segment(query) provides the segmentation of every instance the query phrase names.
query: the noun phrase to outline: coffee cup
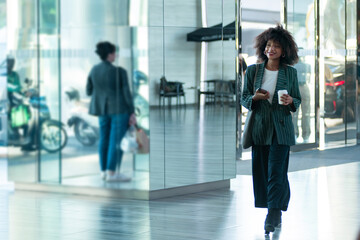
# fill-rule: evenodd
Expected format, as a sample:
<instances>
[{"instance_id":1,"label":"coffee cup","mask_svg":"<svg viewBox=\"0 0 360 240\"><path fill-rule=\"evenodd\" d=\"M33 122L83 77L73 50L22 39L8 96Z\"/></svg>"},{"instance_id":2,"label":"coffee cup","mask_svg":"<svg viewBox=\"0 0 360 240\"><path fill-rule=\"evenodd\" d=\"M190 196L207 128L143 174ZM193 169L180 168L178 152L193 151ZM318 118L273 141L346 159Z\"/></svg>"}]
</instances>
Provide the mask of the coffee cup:
<instances>
[{"instance_id":1,"label":"coffee cup","mask_svg":"<svg viewBox=\"0 0 360 240\"><path fill-rule=\"evenodd\" d=\"M279 90L278 93L278 103L281 105L285 104L284 103L281 99L282 96L289 93L288 92L287 90Z\"/></svg>"}]
</instances>

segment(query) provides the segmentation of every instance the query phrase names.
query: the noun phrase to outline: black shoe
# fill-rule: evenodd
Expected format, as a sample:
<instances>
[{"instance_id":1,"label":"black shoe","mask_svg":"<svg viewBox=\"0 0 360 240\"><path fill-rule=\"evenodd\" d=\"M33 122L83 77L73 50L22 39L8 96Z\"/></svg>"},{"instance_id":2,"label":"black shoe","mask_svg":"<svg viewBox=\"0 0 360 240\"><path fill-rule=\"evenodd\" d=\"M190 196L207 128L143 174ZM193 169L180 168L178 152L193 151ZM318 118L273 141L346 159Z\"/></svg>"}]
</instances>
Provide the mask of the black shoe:
<instances>
[{"instance_id":1,"label":"black shoe","mask_svg":"<svg viewBox=\"0 0 360 240\"><path fill-rule=\"evenodd\" d=\"M274 232L276 227L279 227L281 224L281 210L279 209L269 209L266 217L264 229L265 229L265 234L269 234L269 232Z\"/></svg>"}]
</instances>

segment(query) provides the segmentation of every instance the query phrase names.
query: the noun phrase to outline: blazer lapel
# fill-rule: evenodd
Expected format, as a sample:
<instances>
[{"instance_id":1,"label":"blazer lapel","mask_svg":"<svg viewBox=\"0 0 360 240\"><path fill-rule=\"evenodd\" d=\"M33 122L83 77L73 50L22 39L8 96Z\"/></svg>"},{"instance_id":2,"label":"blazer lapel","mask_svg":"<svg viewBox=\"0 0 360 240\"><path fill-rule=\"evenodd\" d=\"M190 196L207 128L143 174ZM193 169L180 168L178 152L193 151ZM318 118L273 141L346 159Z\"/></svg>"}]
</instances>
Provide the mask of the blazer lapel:
<instances>
[{"instance_id":1,"label":"blazer lapel","mask_svg":"<svg viewBox=\"0 0 360 240\"><path fill-rule=\"evenodd\" d=\"M259 88L261 88L263 76L264 74L265 62L263 63L258 64L258 70L256 78L255 87L254 91L255 91Z\"/></svg>"},{"instance_id":2,"label":"blazer lapel","mask_svg":"<svg viewBox=\"0 0 360 240\"><path fill-rule=\"evenodd\" d=\"M278 75L277 82L273 98L272 104L274 104L278 102L278 93L277 95L278 90L285 90L285 89L289 91L288 88L288 81L286 75L286 69L284 67L280 67L279 70Z\"/></svg>"}]
</instances>

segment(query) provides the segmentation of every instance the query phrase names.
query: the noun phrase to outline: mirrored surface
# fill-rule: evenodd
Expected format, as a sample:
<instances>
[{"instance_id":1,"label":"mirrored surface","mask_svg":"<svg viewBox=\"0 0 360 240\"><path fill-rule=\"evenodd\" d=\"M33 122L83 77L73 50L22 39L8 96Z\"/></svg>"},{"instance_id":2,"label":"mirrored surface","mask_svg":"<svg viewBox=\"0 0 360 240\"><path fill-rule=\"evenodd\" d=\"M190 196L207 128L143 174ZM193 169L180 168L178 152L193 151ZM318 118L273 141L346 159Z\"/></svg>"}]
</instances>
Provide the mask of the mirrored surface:
<instances>
[{"instance_id":1,"label":"mirrored surface","mask_svg":"<svg viewBox=\"0 0 360 240\"><path fill-rule=\"evenodd\" d=\"M13 69L17 72L22 91L29 100L30 124L21 123L16 127L20 134L33 138L31 145L25 147L18 144L9 146L10 179L19 182L60 183L64 185L102 187L106 188L152 190L228 179L235 176L235 81L234 30L232 26L235 17L234 4L217 1L187 1L183 2L154 0L150 1L89 1L49 0L38 6L36 1L17 0L9 3L8 9L15 13L19 20L9 23L8 50L15 60ZM116 58L113 65L124 70L135 107L138 149L136 153L129 150L119 151L123 137L115 136L116 146L117 172L132 177L130 182L109 183L100 179L99 144L103 132L100 124L102 117L89 115L91 96L87 96L86 87L91 69L102 62L94 51L99 41L108 41L116 45ZM204 37L200 40L189 39L190 33ZM122 103L111 100L114 107ZM204 35L201 28L207 26ZM148 150L140 150L145 145Z\"/></svg>"},{"instance_id":2,"label":"mirrored surface","mask_svg":"<svg viewBox=\"0 0 360 240\"><path fill-rule=\"evenodd\" d=\"M32 138L31 145L9 143L9 178L14 181L25 182L62 183L66 185L93 186L98 187L136 189L149 189L149 152L148 145L150 129L149 123L148 54L148 29L144 27L129 27L130 21L133 26L142 26L147 24L134 4L122 1L77 1L73 3L66 0L61 1L61 12L57 1L47 1L37 7L36 1L19 1L9 3L8 9L20 16L20 21L9 22L8 53L14 61L14 69L17 73L16 81L20 81L22 95L28 101L26 110L32 111L28 124L18 123L17 132ZM126 80L132 94L137 120L137 133L145 142L146 150L141 150L137 154L125 152L122 157L119 151L116 156L118 163L117 171L131 176L134 180L126 184L106 184L100 177L98 146L100 133L98 117L88 115L90 99L86 94L85 88L90 69L101 61L94 52L96 43L103 40L110 41L116 45L118 55L113 66L121 66L126 72ZM116 140L118 149L122 139L118 136ZM143 2L137 5L144 11ZM57 28L61 18L61 30ZM41 10L41 15L35 14ZM61 31L61 40L58 36Z\"/></svg>"},{"instance_id":3,"label":"mirrored surface","mask_svg":"<svg viewBox=\"0 0 360 240\"><path fill-rule=\"evenodd\" d=\"M169 106L164 106L165 110L165 185L166 188L219 180L223 180L223 111L221 90L223 86L222 73L222 41L215 41L208 44L206 61L203 59L199 61L200 56L199 43L193 42L182 42L180 45L181 38L178 37L196 29L186 28L173 28L167 27L165 30L165 76L168 82L173 82L184 92L184 96L178 96L174 99L169 98ZM197 104L196 92L197 86L200 82L200 85L206 84L206 92L212 91L213 95L205 96L207 102ZM201 68L201 61L205 61L206 71L206 77L203 81L199 80ZM178 71L181 69L187 70L185 71Z\"/></svg>"},{"instance_id":4,"label":"mirrored surface","mask_svg":"<svg viewBox=\"0 0 360 240\"><path fill-rule=\"evenodd\" d=\"M99 40L98 35L102 36L117 47L117 57L112 66L121 67L124 71L126 76L116 75L122 81L126 81L132 95L137 121L137 133L149 141L150 128L149 119L149 79L148 56L148 27L116 27L110 26L106 28L82 28L78 34L82 36L76 45L80 45L84 38L93 44L89 49L84 49L79 52L79 47L74 47L74 41L70 41L72 37L73 28L63 29L64 35L64 43L63 48L68 49L68 55L62 59L63 63L62 70L64 74L62 88L63 94L66 99L66 103L63 107L63 121L68 123L69 133L69 146L63 150L64 156L63 184L86 186L93 186L111 188L148 190L149 186L149 155L148 142L139 144L146 144L147 151L140 151L136 154L123 150L121 144L123 138L119 135L116 139L118 151L116 155L117 161L116 172L132 178L130 182L105 183L100 177L99 160L99 141L102 133L99 125L100 117L87 114L89 110L90 97L86 95L85 88L88 76L92 67L102 61L94 54L95 46ZM116 94L120 97L124 94L120 89ZM75 82L73 78L81 80ZM120 101L113 104L121 104ZM125 88L122 84L121 89Z\"/></svg>"},{"instance_id":5,"label":"mirrored surface","mask_svg":"<svg viewBox=\"0 0 360 240\"><path fill-rule=\"evenodd\" d=\"M8 152L8 173L9 181L28 182L34 182L38 181L38 168L39 148L32 149L33 145L38 146L37 141L37 134L30 135L28 130L32 128L38 128L38 110L36 105L29 105L30 98L24 94L27 90L34 93L38 92L39 76L38 65L38 54L36 46L37 41L36 14L36 1L25 1L17 0L15 1L7 2L7 12L11 12L16 13L17 19L14 17L9 17L7 23L7 47L6 58L2 60L4 64L7 87L7 123L6 127L8 136L7 140ZM21 116L24 114L25 118L21 118L17 122L16 113ZM21 105L25 107L17 107Z\"/></svg>"},{"instance_id":6,"label":"mirrored surface","mask_svg":"<svg viewBox=\"0 0 360 240\"><path fill-rule=\"evenodd\" d=\"M224 170L223 175L224 179L231 178L236 175L236 170L234 167L234 161L236 158L236 128L237 110L239 107L236 97L238 86L236 80L236 42L235 38L229 38L222 43L223 51L222 64L223 66L222 79L227 82L227 88L224 89L223 120L223 134L224 138L223 143L223 158ZM235 32L235 21L236 5L230 1L223 1L223 25L225 29L231 24L231 31ZM228 34L228 32L223 32L223 34Z\"/></svg>"},{"instance_id":7,"label":"mirrored surface","mask_svg":"<svg viewBox=\"0 0 360 240\"><path fill-rule=\"evenodd\" d=\"M315 88L316 90L315 77L315 43L314 12L313 1L288 1L288 28L294 37L299 49L298 53L299 57L299 62L293 66L297 70L299 87L302 100L301 104L297 111L293 113L293 124L295 129L296 143L306 145L304 144L315 143L316 135Z\"/></svg>"},{"instance_id":8,"label":"mirrored surface","mask_svg":"<svg viewBox=\"0 0 360 240\"><path fill-rule=\"evenodd\" d=\"M150 148L150 189L163 189L165 186L165 153L164 149L165 139L165 111L164 113L165 108L162 107L162 101L166 101L160 96L164 93L161 88L161 79L164 74L164 55L163 36L164 32L163 27L149 27L149 59L152 59L149 62L149 84L150 106L150 137L151 141Z\"/></svg>"}]
</instances>

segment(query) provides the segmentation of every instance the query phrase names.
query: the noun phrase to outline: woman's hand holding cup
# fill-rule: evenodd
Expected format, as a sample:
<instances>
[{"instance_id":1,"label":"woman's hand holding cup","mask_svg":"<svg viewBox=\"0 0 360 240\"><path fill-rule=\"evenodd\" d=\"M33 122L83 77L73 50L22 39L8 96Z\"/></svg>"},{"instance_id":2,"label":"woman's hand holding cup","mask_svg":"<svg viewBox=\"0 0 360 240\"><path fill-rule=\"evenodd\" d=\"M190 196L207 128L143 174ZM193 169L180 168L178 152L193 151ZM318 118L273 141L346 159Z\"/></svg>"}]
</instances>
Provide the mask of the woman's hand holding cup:
<instances>
[{"instance_id":1,"label":"woman's hand holding cup","mask_svg":"<svg viewBox=\"0 0 360 240\"><path fill-rule=\"evenodd\" d=\"M289 95L288 94L287 90L279 90L278 93L278 103L281 105L289 105L293 103L293 98Z\"/></svg>"}]
</instances>

